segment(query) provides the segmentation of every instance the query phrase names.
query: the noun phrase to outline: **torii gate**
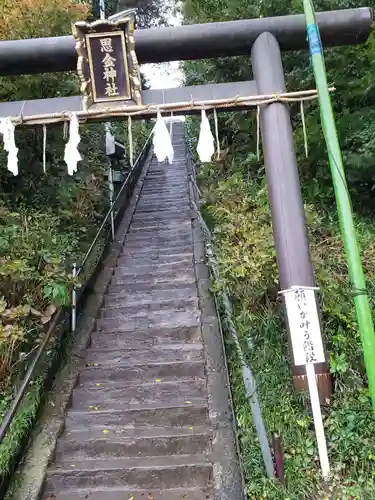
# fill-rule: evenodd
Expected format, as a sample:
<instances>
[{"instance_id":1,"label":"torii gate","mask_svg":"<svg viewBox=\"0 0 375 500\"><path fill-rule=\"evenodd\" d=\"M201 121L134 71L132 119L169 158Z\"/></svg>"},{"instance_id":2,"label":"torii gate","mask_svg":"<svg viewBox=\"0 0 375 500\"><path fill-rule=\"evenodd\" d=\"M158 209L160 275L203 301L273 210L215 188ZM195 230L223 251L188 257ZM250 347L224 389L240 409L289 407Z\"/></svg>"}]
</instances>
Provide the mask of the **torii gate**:
<instances>
[{"instance_id":1,"label":"torii gate","mask_svg":"<svg viewBox=\"0 0 375 500\"><path fill-rule=\"evenodd\" d=\"M88 120L121 119L133 110L138 119L153 115L157 107L166 111L178 110L182 114L196 113L204 106L220 107L225 104L225 110L249 109L260 96L272 98L267 106L261 106L262 135L274 235L280 278L281 290L287 290L296 286L315 287L315 281L309 246L289 109L286 104L272 97L286 92L284 73L282 65L281 50L307 49L304 15L294 15L275 18L267 18L165 28L155 28L135 31L133 40L132 29L121 20L112 23L99 21L91 28L85 23L78 23L78 39L97 29L100 36L115 36L115 32L123 31L128 45L127 61L131 67L123 71L133 71L132 92L114 102L104 98L91 102L84 96L64 97L18 102L0 103L0 116L8 117L23 126L64 122L71 112ZM248 81L160 90L140 90L136 77L137 63L151 63L230 56L247 55L251 52L254 80ZM68 71L77 69L76 41L73 36L0 42L0 76ZM327 46L358 44L366 41L371 31L372 15L370 8L353 9L320 13L317 17L323 44ZM323 400L331 395L331 384L327 363L322 363L315 366L320 395ZM293 379L296 390L304 390L306 386L305 368L293 365ZM80 59L79 74L88 83L90 79L82 68Z\"/></svg>"}]
</instances>

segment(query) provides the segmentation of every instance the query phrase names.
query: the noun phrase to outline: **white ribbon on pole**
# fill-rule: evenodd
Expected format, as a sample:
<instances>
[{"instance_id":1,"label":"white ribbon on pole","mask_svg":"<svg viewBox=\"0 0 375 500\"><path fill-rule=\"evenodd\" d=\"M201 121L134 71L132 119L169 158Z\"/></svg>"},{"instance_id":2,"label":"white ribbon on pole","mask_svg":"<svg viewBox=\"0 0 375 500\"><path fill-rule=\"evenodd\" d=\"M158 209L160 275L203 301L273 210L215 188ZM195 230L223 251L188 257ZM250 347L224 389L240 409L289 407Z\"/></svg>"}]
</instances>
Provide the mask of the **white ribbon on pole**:
<instances>
[{"instance_id":1,"label":"white ribbon on pole","mask_svg":"<svg viewBox=\"0 0 375 500\"><path fill-rule=\"evenodd\" d=\"M211 131L210 124L208 118L204 109L202 109L201 114L201 121L200 134L198 143L197 147L197 151L199 158L202 163L210 163L215 152L214 139L213 135Z\"/></svg>"},{"instance_id":2,"label":"white ribbon on pole","mask_svg":"<svg viewBox=\"0 0 375 500\"><path fill-rule=\"evenodd\" d=\"M0 118L0 132L3 136L4 146L4 150L8 152L7 165L8 170L13 173L14 176L17 176L19 172L18 167L18 149L15 143L15 127L10 118Z\"/></svg>"},{"instance_id":3,"label":"white ribbon on pole","mask_svg":"<svg viewBox=\"0 0 375 500\"><path fill-rule=\"evenodd\" d=\"M154 148L154 152L159 162L163 162L167 158L170 164L173 162L174 152L172 144L170 135L164 119L158 110L156 123L154 128L153 143Z\"/></svg>"},{"instance_id":4,"label":"white ribbon on pole","mask_svg":"<svg viewBox=\"0 0 375 500\"><path fill-rule=\"evenodd\" d=\"M76 113L72 113L70 120L69 131L69 139L66 145L65 150L64 161L66 162L68 169L68 174L73 175L77 170L77 163L82 160L82 158L78 150L78 146L80 142L79 127L79 122Z\"/></svg>"}]
</instances>

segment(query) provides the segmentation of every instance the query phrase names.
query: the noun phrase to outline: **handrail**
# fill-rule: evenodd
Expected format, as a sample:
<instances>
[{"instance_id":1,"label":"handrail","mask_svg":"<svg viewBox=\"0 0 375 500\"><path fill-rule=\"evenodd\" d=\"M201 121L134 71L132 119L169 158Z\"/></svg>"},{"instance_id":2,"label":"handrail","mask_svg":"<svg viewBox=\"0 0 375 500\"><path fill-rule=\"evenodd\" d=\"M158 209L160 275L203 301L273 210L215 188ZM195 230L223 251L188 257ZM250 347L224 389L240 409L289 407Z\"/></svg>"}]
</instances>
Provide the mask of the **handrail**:
<instances>
[{"instance_id":1,"label":"handrail","mask_svg":"<svg viewBox=\"0 0 375 500\"><path fill-rule=\"evenodd\" d=\"M63 311L61 308L54 317L43 340L38 349L35 356L32 361L12 403L1 424L0 429L0 444L1 444L12 422L18 408L22 401L26 391L34 374L36 367L42 356L53 332L55 329L61 317Z\"/></svg>"},{"instance_id":2,"label":"handrail","mask_svg":"<svg viewBox=\"0 0 375 500\"><path fill-rule=\"evenodd\" d=\"M35 355L25 375L13 401L10 407L2 421L0 427L0 443L1 445L7 432L23 399L36 370L37 366L43 355L53 332L61 319L65 308L61 308L56 313L48 329L46 334ZM147 151L153 134L153 129L147 139L142 149L131 170L124 181L115 200L105 216L103 221L78 270L74 273L77 278L81 273L91 254L107 222L126 187L128 187L131 179ZM72 289L75 290L75 284L73 284ZM75 265L72 267L75 269Z\"/></svg>"},{"instance_id":3,"label":"handrail","mask_svg":"<svg viewBox=\"0 0 375 500\"><path fill-rule=\"evenodd\" d=\"M121 187L116 197L111 206L108 210L101 225L96 234L93 241L85 255L79 268L78 268L76 276L78 277L81 273L91 254L105 226L114 210L114 209L124 190L128 186L129 181L148 147L153 134L153 129L147 139L142 149L135 162L133 167L128 174Z\"/></svg>"}]
</instances>

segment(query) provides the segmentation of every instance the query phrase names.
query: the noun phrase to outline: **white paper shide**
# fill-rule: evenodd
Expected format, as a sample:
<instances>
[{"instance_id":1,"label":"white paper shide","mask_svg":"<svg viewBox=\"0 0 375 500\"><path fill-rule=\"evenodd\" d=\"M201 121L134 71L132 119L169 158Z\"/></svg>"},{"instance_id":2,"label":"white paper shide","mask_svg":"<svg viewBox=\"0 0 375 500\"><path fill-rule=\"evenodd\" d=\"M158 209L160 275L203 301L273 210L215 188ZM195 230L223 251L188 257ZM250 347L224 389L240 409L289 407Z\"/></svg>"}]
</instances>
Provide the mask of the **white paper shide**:
<instances>
[{"instance_id":1,"label":"white paper shide","mask_svg":"<svg viewBox=\"0 0 375 500\"><path fill-rule=\"evenodd\" d=\"M106 156L114 155L115 153L115 138L112 133L110 127L111 126L106 126L105 131Z\"/></svg>"},{"instance_id":2,"label":"white paper shide","mask_svg":"<svg viewBox=\"0 0 375 500\"><path fill-rule=\"evenodd\" d=\"M80 142L79 127L79 122L76 114L72 113L70 120L69 131L69 139L66 145L65 150L64 160L67 165L69 175L73 175L77 170L77 163L83 159L79 153L78 146Z\"/></svg>"},{"instance_id":3,"label":"white paper shide","mask_svg":"<svg viewBox=\"0 0 375 500\"><path fill-rule=\"evenodd\" d=\"M8 170L13 173L14 176L17 176L19 172L18 169L18 149L15 143L15 127L12 122L10 118L0 118L0 132L3 137L4 146L4 150L8 152L7 165Z\"/></svg>"},{"instance_id":4,"label":"white paper shide","mask_svg":"<svg viewBox=\"0 0 375 500\"><path fill-rule=\"evenodd\" d=\"M210 163L215 152L214 139L211 130L209 121L205 110L201 110L201 119L200 134L198 143L197 147L197 151L199 158L202 163Z\"/></svg>"},{"instance_id":5,"label":"white paper shide","mask_svg":"<svg viewBox=\"0 0 375 500\"><path fill-rule=\"evenodd\" d=\"M170 165L173 161L174 155L174 151L170 135L164 119L158 110L156 123L154 129L153 140L154 152L159 162L164 162L167 158Z\"/></svg>"},{"instance_id":6,"label":"white paper shide","mask_svg":"<svg viewBox=\"0 0 375 500\"><path fill-rule=\"evenodd\" d=\"M322 338L317 306L315 293L313 289L299 288L295 288L285 292L285 300L289 326L293 350L294 359L296 366L321 363L325 362L325 357Z\"/></svg>"}]
</instances>

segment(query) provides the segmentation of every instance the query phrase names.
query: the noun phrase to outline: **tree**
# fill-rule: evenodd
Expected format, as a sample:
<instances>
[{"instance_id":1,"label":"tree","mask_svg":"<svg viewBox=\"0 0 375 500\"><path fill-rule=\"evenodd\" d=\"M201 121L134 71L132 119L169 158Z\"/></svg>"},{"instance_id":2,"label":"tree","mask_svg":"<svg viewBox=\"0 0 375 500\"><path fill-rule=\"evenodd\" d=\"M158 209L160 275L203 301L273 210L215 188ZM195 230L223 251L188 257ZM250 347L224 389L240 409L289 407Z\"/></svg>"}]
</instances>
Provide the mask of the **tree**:
<instances>
[{"instance_id":1,"label":"tree","mask_svg":"<svg viewBox=\"0 0 375 500\"><path fill-rule=\"evenodd\" d=\"M299 106L291 106L297 152L313 261L322 300L323 321L335 391L325 417L330 456L336 472L328 490L322 490L317 465L310 459L317 454L310 420L292 389L283 314L278 297L279 288L263 163L254 154L256 147L255 113L220 114L219 130L223 144L221 161L198 168L205 203L203 207L207 220L213 227L215 258L233 301L235 321L247 357L251 362L257 379L264 415L269 432L275 429L283 435L287 476L287 491L265 481L246 397L243 393L240 374L235 360L230 366L245 471L248 481L249 498L281 499L342 498L375 498L373 454L369 439L373 429L366 377L362 368L362 350L354 315L353 294L348 283L346 261L340 237L331 177L317 102L306 105L307 126L310 155L305 159ZM375 43L373 33L363 46L333 48L325 51L329 82L336 87L333 99L349 187L354 206L359 237L361 243L370 299L374 307L375 283L373 278L375 271L375 176L375 88ZM302 0L183 0L184 23L199 23L302 13ZM252 78L249 57L187 62L184 66L186 83L196 84L231 81ZM307 50L282 54L288 90L312 89L315 85ZM314 0L317 11L366 6L375 7L375 0Z\"/></svg>"},{"instance_id":2,"label":"tree","mask_svg":"<svg viewBox=\"0 0 375 500\"><path fill-rule=\"evenodd\" d=\"M137 23L137 28L141 29L160 26L166 23L167 14L170 8L169 0L109 0L104 3L106 7L105 12L107 18L114 14L130 8L137 8L137 13L136 17ZM93 7L93 11L96 18L100 18L99 0L94 0Z\"/></svg>"}]
</instances>

